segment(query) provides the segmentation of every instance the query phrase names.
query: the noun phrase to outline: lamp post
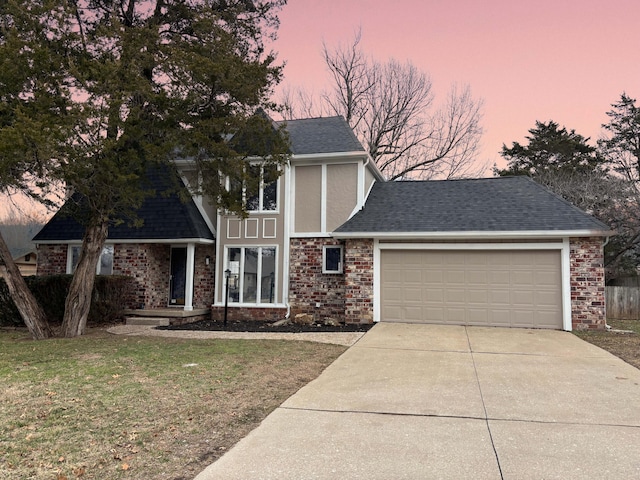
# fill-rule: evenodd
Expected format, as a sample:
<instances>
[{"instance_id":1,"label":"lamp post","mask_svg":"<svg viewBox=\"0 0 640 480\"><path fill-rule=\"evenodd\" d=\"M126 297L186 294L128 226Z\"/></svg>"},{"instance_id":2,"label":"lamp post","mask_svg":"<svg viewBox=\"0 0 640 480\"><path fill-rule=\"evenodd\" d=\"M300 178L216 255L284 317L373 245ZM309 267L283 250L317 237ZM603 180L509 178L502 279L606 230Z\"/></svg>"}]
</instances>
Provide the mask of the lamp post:
<instances>
[{"instance_id":1,"label":"lamp post","mask_svg":"<svg viewBox=\"0 0 640 480\"><path fill-rule=\"evenodd\" d=\"M228 310L229 285L229 280L231 272L229 268L224 272L225 274L226 283L225 288L225 303L224 314L223 327L226 331L227 326Z\"/></svg>"}]
</instances>

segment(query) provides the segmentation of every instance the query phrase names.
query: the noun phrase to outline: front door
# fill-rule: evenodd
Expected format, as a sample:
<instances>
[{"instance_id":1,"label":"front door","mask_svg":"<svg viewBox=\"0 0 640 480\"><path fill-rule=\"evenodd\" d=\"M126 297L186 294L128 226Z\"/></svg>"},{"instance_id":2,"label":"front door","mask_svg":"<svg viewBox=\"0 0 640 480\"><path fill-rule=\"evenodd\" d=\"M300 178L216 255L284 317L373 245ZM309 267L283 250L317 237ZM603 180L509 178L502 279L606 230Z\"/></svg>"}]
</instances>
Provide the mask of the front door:
<instances>
[{"instance_id":1,"label":"front door","mask_svg":"<svg viewBox=\"0 0 640 480\"><path fill-rule=\"evenodd\" d=\"M187 247L171 247L170 270L169 301L169 306L185 306L187 254Z\"/></svg>"}]
</instances>

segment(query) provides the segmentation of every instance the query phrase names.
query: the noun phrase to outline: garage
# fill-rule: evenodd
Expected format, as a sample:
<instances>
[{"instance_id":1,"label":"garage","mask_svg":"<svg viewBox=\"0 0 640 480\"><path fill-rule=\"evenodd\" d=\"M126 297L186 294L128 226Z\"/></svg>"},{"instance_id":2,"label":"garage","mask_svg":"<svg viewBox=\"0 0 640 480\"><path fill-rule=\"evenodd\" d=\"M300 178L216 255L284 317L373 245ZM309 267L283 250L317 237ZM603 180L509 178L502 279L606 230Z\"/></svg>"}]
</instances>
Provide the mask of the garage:
<instances>
[{"instance_id":1,"label":"garage","mask_svg":"<svg viewBox=\"0 0 640 480\"><path fill-rule=\"evenodd\" d=\"M380 251L380 321L399 322L563 329L561 250L451 250L391 249Z\"/></svg>"},{"instance_id":2,"label":"garage","mask_svg":"<svg viewBox=\"0 0 640 480\"><path fill-rule=\"evenodd\" d=\"M345 241L345 316L349 321L400 322L557 329L599 329L605 327L606 317L604 255L603 248L611 232L608 227L525 176L429 181L375 182L364 206L331 234L335 238Z\"/></svg>"}]
</instances>

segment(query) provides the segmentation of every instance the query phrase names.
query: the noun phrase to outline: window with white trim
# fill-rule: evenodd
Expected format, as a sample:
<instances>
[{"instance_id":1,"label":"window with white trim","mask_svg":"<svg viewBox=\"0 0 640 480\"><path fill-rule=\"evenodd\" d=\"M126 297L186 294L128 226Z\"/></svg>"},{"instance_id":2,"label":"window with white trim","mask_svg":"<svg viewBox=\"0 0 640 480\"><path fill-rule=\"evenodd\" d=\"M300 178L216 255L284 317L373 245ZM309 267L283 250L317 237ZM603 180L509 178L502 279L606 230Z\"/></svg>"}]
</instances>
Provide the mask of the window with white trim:
<instances>
[{"instance_id":1,"label":"window with white trim","mask_svg":"<svg viewBox=\"0 0 640 480\"><path fill-rule=\"evenodd\" d=\"M265 211L276 211L278 204L278 171L276 165L252 165L248 167L251 176L260 178L259 191L252 194L246 191L246 206L248 211L262 212Z\"/></svg>"},{"instance_id":2,"label":"window with white trim","mask_svg":"<svg viewBox=\"0 0 640 480\"><path fill-rule=\"evenodd\" d=\"M343 255L343 247L339 245L324 245L323 248L323 273L328 274L339 274L343 273L343 263L342 259Z\"/></svg>"},{"instance_id":3,"label":"window with white trim","mask_svg":"<svg viewBox=\"0 0 640 480\"><path fill-rule=\"evenodd\" d=\"M229 179L227 183L227 187L231 197L239 203L243 202L248 212L273 212L278 210L278 184L279 172L277 166L273 165L259 165L255 164L247 167L248 174L255 179L260 179L256 190L251 191L247 186L236 180Z\"/></svg>"},{"instance_id":4,"label":"window with white trim","mask_svg":"<svg viewBox=\"0 0 640 480\"><path fill-rule=\"evenodd\" d=\"M96 272L99 275L113 275L114 245L104 245L97 267ZM81 249L81 245L69 245L67 259L67 273L70 274L74 273L78 263Z\"/></svg>"},{"instance_id":5,"label":"window with white trim","mask_svg":"<svg viewBox=\"0 0 640 480\"><path fill-rule=\"evenodd\" d=\"M276 247L227 247L227 268L230 272L229 281L229 303L250 304L272 304L276 302L276 289L277 285L276 268Z\"/></svg>"}]
</instances>

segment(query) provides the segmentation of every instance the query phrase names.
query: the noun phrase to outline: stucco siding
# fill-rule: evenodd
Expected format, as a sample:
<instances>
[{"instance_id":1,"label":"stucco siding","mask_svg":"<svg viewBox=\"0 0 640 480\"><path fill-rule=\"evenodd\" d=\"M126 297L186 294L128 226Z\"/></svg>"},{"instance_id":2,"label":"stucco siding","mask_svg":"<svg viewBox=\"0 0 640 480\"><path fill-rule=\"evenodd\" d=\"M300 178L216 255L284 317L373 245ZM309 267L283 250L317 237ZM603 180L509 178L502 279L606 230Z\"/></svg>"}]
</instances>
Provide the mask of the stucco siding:
<instances>
[{"instance_id":1,"label":"stucco siding","mask_svg":"<svg viewBox=\"0 0 640 480\"><path fill-rule=\"evenodd\" d=\"M327 165L327 172L326 217L326 231L331 231L345 222L349 217L353 211L357 203L357 194L358 166L354 162L353 164L343 164Z\"/></svg>"},{"instance_id":2,"label":"stucco siding","mask_svg":"<svg viewBox=\"0 0 640 480\"><path fill-rule=\"evenodd\" d=\"M305 232L321 232L321 220L322 196L322 167L318 165L310 166L295 166L295 209L294 232L304 233Z\"/></svg>"}]
</instances>

